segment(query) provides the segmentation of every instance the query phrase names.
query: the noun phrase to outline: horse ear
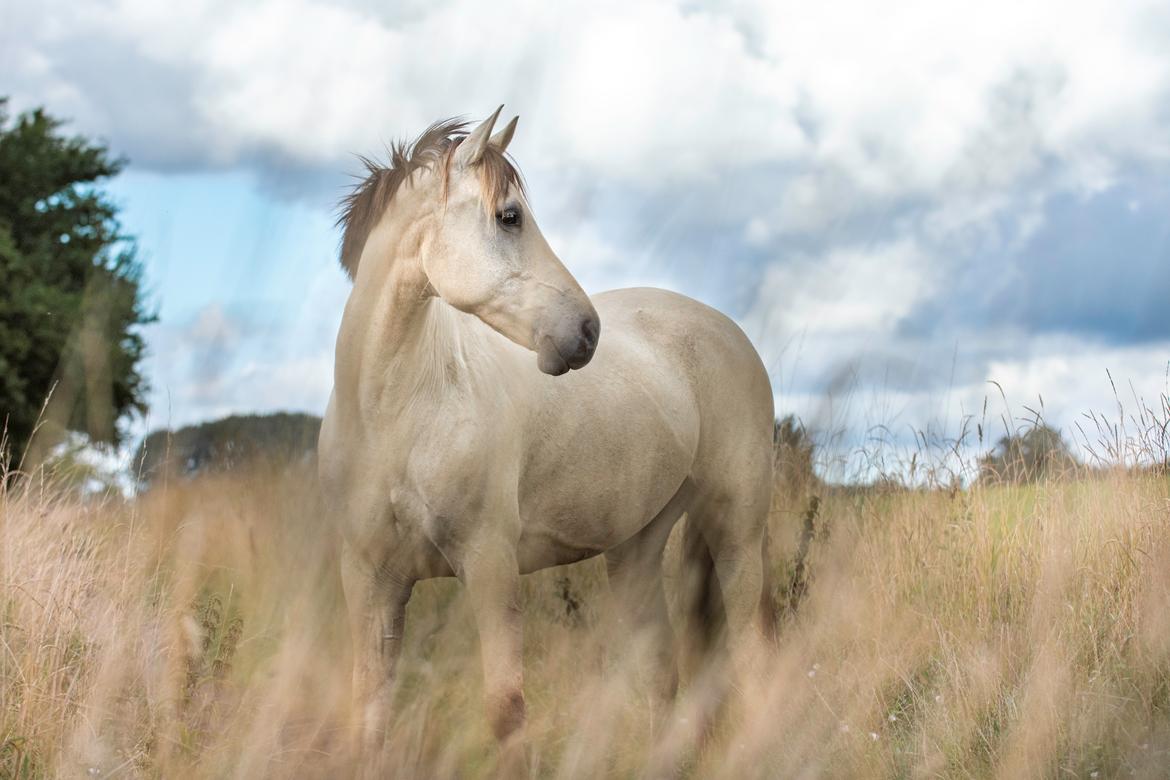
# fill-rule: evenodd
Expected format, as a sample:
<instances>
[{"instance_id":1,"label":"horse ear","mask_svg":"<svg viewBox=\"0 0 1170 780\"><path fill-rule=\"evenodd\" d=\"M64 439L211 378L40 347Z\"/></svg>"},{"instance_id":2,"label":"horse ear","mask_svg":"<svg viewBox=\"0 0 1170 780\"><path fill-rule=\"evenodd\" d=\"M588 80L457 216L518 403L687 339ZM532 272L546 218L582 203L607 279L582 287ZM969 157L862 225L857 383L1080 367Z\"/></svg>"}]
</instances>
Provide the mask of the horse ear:
<instances>
[{"instance_id":1,"label":"horse ear","mask_svg":"<svg viewBox=\"0 0 1170 780\"><path fill-rule=\"evenodd\" d=\"M515 116L502 130L492 136L490 140L490 144L499 148L501 152L506 150L513 137L518 121L518 116Z\"/></svg>"},{"instance_id":2,"label":"horse ear","mask_svg":"<svg viewBox=\"0 0 1170 780\"><path fill-rule=\"evenodd\" d=\"M491 132L503 106L502 104L496 111L467 136L458 149L456 161L463 166L470 166L479 162L485 149L491 140Z\"/></svg>"}]
</instances>

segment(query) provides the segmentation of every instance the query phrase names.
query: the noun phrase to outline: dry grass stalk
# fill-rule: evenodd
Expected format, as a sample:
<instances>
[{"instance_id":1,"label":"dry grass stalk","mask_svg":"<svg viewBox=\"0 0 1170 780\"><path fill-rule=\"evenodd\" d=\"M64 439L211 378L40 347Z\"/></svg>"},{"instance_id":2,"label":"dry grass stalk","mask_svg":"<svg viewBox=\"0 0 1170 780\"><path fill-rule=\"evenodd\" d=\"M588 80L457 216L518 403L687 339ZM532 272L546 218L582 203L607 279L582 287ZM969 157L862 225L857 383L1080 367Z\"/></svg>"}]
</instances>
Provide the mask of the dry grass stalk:
<instances>
[{"instance_id":1,"label":"dry grass stalk","mask_svg":"<svg viewBox=\"0 0 1170 780\"><path fill-rule=\"evenodd\" d=\"M1137 469L1129 466L1018 485L856 490L820 485L821 501L803 519L779 505L771 518L772 563L801 609L779 638L768 668L719 723L706 746L685 755L684 774L703 777L868 777L1163 776L1170 759L1170 482L1163 471ZM343 730L348 714L348 641L329 528L304 466L176 482L133 500L81 498L48 482L29 481L0 493L0 777L334 777L352 770ZM623 658L637 637L615 638L600 628L596 609L605 588L604 566L594 560L532 576L525 583L527 678L534 766L539 777L634 777L644 768L654 737L687 713L657 709ZM411 603L392 742L401 764L417 777L478 777L492 774L496 750L481 711L477 636L468 606L455 582L421 583ZM814 522L835 529L812 545Z\"/></svg>"}]
</instances>

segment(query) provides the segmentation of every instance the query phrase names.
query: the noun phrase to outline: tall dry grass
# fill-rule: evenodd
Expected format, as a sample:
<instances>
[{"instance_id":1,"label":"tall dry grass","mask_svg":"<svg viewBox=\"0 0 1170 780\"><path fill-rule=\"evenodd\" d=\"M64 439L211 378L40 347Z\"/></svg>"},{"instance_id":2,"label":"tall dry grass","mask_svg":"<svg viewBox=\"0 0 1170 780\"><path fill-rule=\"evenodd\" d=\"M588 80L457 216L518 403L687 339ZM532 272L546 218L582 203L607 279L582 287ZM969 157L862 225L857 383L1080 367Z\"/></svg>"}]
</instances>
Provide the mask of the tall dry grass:
<instances>
[{"instance_id":1,"label":"tall dry grass","mask_svg":"<svg viewBox=\"0 0 1170 780\"><path fill-rule=\"evenodd\" d=\"M810 489L822 494L806 558L807 592L797 611L783 615L779 639L768 668L719 722L707 744L686 756L683 774L699 777L1165 777L1170 771L1170 482L1164 474L1119 469L1028 485L939 489L835 489L811 486L781 493L770 522L775 581L788 588ZM28 481L0 492L0 777L338 777L353 771L343 731L348 713L348 642L329 522L320 506L309 466L172 482L135 500L82 498L49 481ZM622 658L632 638L600 629L605 567L594 560L534 575L525 580L526 676L533 764L540 777L637 777L663 713ZM482 711L477 639L470 610L456 582L441 580L419 584L411 603L392 742L405 773L418 777L474 777L492 774L496 751ZM678 560L673 545L667 556L668 590L678 580Z\"/></svg>"}]
</instances>

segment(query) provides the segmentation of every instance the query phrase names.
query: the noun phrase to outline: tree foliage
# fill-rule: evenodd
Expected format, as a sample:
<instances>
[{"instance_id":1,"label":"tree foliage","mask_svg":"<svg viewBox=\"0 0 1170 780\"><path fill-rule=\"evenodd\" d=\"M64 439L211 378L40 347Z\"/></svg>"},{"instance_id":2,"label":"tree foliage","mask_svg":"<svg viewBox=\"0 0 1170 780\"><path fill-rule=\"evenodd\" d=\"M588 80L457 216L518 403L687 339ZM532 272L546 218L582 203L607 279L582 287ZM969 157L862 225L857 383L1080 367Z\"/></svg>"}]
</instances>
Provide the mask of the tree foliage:
<instances>
[{"instance_id":1,"label":"tree foliage","mask_svg":"<svg viewBox=\"0 0 1170 780\"><path fill-rule=\"evenodd\" d=\"M258 459L278 463L286 463L311 455L316 449L321 419L312 415L292 413L275 413L266 415L239 415L181 428L175 431L160 430L150 433L141 443L134 464L143 485L148 485L164 474L187 476L238 468Z\"/></svg>"},{"instance_id":2,"label":"tree foliage","mask_svg":"<svg viewBox=\"0 0 1170 780\"><path fill-rule=\"evenodd\" d=\"M805 492L816 487L817 480L814 469L814 457L815 445L811 436L803 424L794 415L790 414L774 422L774 452L775 476L778 490L786 497L791 498L802 497Z\"/></svg>"},{"instance_id":3,"label":"tree foliage","mask_svg":"<svg viewBox=\"0 0 1170 780\"><path fill-rule=\"evenodd\" d=\"M143 301L142 270L132 239L122 233L116 205L99 185L118 173L124 165L101 143L61 133L61 121L38 109L11 118L6 99L0 98L0 291L0 423L6 424L9 447L16 454L24 451L40 418L43 426L37 441L59 442L67 429L84 433L97 443L119 443L125 433L118 423L131 413L145 411L147 386L139 367L146 347L138 327L153 320Z\"/></svg>"},{"instance_id":4,"label":"tree foliage","mask_svg":"<svg viewBox=\"0 0 1170 780\"><path fill-rule=\"evenodd\" d=\"M1076 461L1068 445L1059 431L1045 424L1038 424L1022 433L1008 435L1000 439L994 450L979 460L980 480L991 483L1018 483L1029 482L1060 474L1075 465Z\"/></svg>"}]
</instances>

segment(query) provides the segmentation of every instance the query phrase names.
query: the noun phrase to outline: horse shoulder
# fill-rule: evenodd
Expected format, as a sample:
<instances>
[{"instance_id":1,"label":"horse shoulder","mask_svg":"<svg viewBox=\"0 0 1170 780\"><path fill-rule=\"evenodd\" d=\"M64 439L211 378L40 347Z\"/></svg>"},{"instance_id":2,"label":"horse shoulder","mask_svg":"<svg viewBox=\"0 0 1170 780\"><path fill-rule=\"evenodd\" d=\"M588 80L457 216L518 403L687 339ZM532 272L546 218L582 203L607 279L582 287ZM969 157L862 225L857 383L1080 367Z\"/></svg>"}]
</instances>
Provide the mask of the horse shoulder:
<instances>
[{"instance_id":1,"label":"horse shoulder","mask_svg":"<svg viewBox=\"0 0 1170 780\"><path fill-rule=\"evenodd\" d=\"M493 425L489 415L481 418L465 418L430 427L428 434L412 447L402 482L394 489L394 500L410 523L417 524L441 550L475 534L480 525L489 523L503 533L519 534L517 498L519 459L514 433L508 426Z\"/></svg>"}]
</instances>

